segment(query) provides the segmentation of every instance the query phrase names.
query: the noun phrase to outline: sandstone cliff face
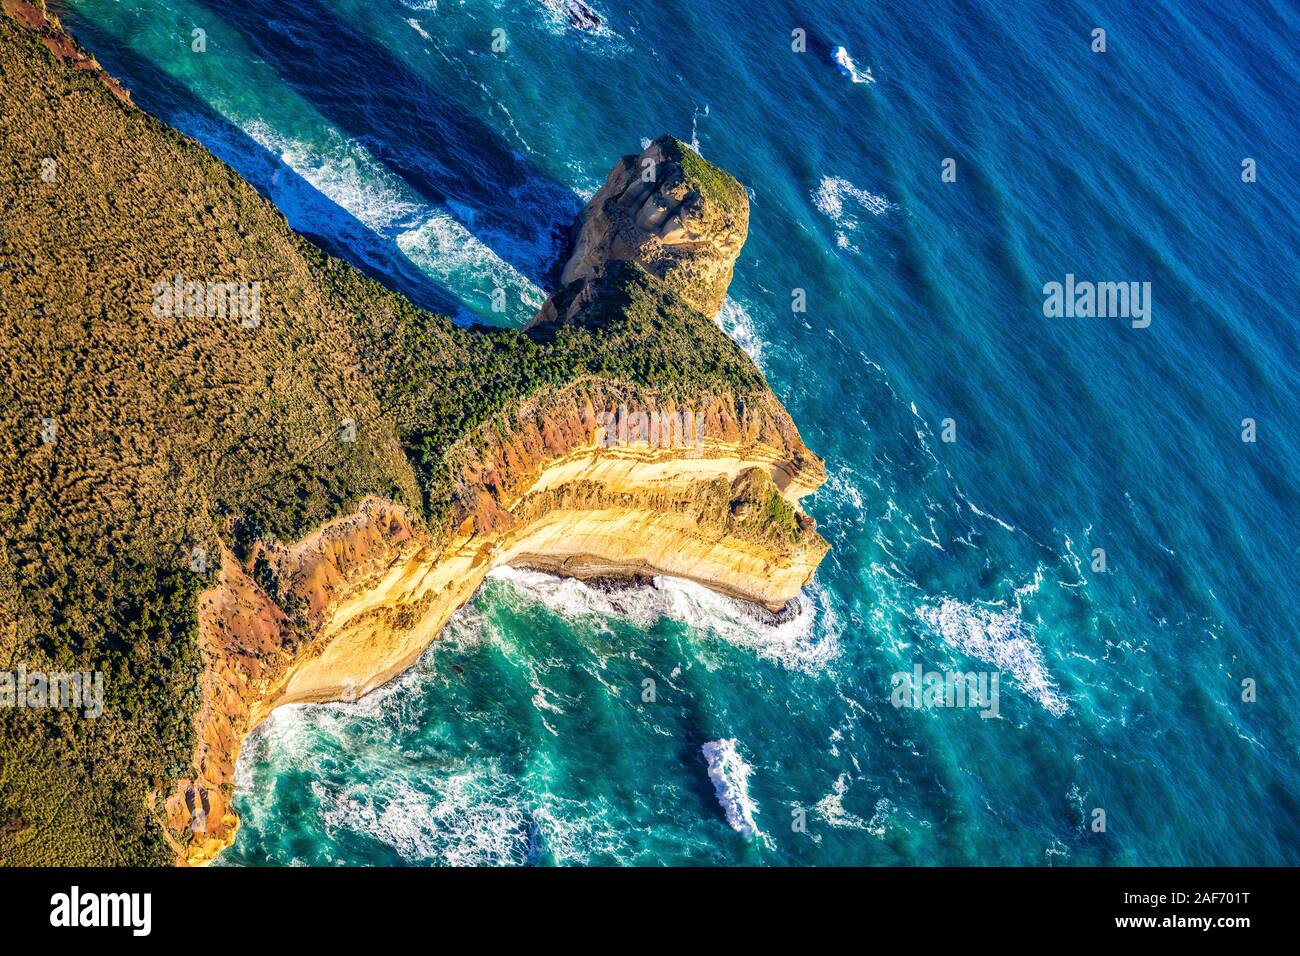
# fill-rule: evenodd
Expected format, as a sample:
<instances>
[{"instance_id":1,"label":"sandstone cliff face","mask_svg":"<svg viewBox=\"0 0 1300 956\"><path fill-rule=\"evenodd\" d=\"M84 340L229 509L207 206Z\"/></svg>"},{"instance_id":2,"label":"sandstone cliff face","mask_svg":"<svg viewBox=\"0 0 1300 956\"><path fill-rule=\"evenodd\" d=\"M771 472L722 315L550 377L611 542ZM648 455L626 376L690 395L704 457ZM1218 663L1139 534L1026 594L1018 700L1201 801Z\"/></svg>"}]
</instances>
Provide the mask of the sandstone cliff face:
<instances>
[{"instance_id":1,"label":"sandstone cliff face","mask_svg":"<svg viewBox=\"0 0 1300 956\"><path fill-rule=\"evenodd\" d=\"M671 575L778 611L810 580L827 547L810 520L792 507L824 481L824 467L801 444L788 418L774 401L747 408L730 398L712 399L700 407L706 427L700 447L665 448L646 442L612 443L601 413L615 397L604 383L586 381L543 403L511 410L506 427L492 430L490 440L456 450L461 504L449 529L424 528L401 504L370 498L357 514L339 519L295 544L260 548L242 563L225 549L218 584L203 595L200 614L205 670L193 776L179 782L164 804L180 862L207 863L232 842L238 823L229 803L238 751L247 734L279 704L356 699L409 668L494 566L528 566L581 577ZM250 574L259 559L272 568L281 593L277 603ZM794 521L782 528L766 517L775 499L789 508ZM655 397L623 391L621 399L649 407Z\"/></svg>"},{"instance_id":2,"label":"sandstone cliff face","mask_svg":"<svg viewBox=\"0 0 1300 956\"><path fill-rule=\"evenodd\" d=\"M516 403L453 446L446 456L455 493L446 520L427 525L399 503L371 497L353 514L333 521L294 544L261 541L241 560L224 548L218 580L200 599L200 638L205 666L191 775L161 796L168 835L180 863L208 863L232 842L239 822L231 807L235 761L245 736L279 704L357 699L408 668L495 566L515 564L580 577L678 576L778 612L810 579L828 547L797 503L826 479L822 463L805 447L788 415L771 393L674 395L592 375L558 390ZM540 335L570 322L596 323L629 271L643 270L656 278L648 287L711 315L720 307L747 227L747 203L739 184L709 166L707 182L676 140L659 139L638 157L625 157L581 217L563 285L533 322ZM643 426L648 422L688 422L687 434ZM648 158L658 177L644 180L638 174Z\"/></svg>"},{"instance_id":3,"label":"sandstone cliff face","mask_svg":"<svg viewBox=\"0 0 1300 956\"><path fill-rule=\"evenodd\" d=\"M574 226L573 251L559 279L569 308L559 308L559 295L546 304L535 322L565 321L573 318L573 302L580 297L582 287L601 278L610 262L633 262L662 281L697 310L712 318L721 309L748 226L748 201L741 184L702 163L690 149L671 137L660 137L636 155L622 156L603 186L584 208Z\"/></svg>"}]
</instances>

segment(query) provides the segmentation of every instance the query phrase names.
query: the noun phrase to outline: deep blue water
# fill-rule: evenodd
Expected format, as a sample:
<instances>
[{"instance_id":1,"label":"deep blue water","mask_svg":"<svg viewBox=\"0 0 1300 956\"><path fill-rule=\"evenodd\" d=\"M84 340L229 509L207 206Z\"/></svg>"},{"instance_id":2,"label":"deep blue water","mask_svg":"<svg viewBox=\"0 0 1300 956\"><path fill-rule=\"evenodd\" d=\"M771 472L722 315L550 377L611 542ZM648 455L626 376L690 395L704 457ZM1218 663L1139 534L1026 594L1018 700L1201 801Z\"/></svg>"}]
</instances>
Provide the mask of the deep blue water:
<instances>
[{"instance_id":1,"label":"deep blue water","mask_svg":"<svg viewBox=\"0 0 1300 956\"><path fill-rule=\"evenodd\" d=\"M284 3L70 0L64 19L147 109L197 138L273 198L294 225L428 305L487 322L492 288L509 290L508 322L522 323L540 301L555 236L620 155L665 132L688 141L751 188L751 230L721 322L758 362L832 477L806 505L833 546L795 621L771 628L727 602L679 582L612 595L520 572L495 575L412 672L358 704L281 709L251 742L240 764L241 833L227 863L1300 864L1300 735L1296 713L1300 445L1295 434L1299 226L1294 186L1300 13L1289 3L859 2L752 0L594 0L609 29L588 36L538 0L312 0ZM890 675L921 668L1001 672L998 720L973 708L895 709ZM1151 282L1151 326L1114 318L1045 318L1043 285L1072 275L1092 281ZM741 810L728 821L702 748L717 741L734 755L720 773ZM842 45L857 68L857 83L832 58ZM806 289L808 312L792 313L792 289ZM1107 30L1106 53L1090 50L1094 26ZM807 52L792 52L792 29L807 30ZM206 53L191 52L193 28L206 30ZM654 704L640 699L646 676L659 686ZM1243 182L1242 159L1256 160L1257 182Z\"/></svg>"}]
</instances>

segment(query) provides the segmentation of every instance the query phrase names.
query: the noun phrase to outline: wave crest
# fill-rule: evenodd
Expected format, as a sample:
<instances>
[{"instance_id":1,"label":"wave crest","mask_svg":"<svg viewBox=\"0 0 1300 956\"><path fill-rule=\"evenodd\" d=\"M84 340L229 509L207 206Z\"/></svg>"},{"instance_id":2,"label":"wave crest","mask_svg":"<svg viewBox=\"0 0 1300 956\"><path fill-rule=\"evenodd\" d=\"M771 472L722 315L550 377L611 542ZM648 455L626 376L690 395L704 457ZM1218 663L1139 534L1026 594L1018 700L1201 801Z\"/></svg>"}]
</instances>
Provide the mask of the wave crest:
<instances>
[{"instance_id":1,"label":"wave crest","mask_svg":"<svg viewBox=\"0 0 1300 956\"><path fill-rule=\"evenodd\" d=\"M739 753L736 740L731 737L704 743L701 749L708 763L708 775L715 788L715 794L730 826L748 840L762 836L753 815L759 812L748 791L748 782L752 769Z\"/></svg>"},{"instance_id":2,"label":"wave crest","mask_svg":"<svg viewBox=\"0 0 1300 956\"><path fill-rule=\"evenodd\" d=\"M833 58L841 72L855 84L871 84L875 82L874 77L869 67L864 70L859 69L844 46L837 46L833 52Z\"/></svg>"},{"instance_id":3,"label":"wave crest","mask_svg":"<svg viewBox=\"0 0 1300 956\"><path fill-rule=\"evenodd\" d=\"M840 654L838 619L830 602L830 593L814 583L796 598L792 614L776 617L759 608L721 595L691 581L669 577L656 577L652 584L630 584L610 589L594 587L577 580L528 569L503 567L492 570L488 578L502 581L564 618L591 616L620 616L643 628L649 628L665 617L749 651L757 656L793 670L811 674L822 669Z\"/></svg>"}]
</instances>

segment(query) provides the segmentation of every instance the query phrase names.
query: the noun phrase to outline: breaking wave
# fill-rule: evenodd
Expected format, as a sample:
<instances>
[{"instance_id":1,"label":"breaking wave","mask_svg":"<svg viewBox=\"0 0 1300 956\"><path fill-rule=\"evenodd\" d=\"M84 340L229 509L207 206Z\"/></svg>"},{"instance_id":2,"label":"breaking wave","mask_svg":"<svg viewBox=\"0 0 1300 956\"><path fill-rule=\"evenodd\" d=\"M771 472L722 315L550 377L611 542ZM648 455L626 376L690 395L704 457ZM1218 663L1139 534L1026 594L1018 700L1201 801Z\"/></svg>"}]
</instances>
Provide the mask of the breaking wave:
<instances>
[{"instance_id":1,"label":"breaking wave","mask_svg":"<svg viewBox=\"0 0 1300 956\"><path fill-rule=\"evenodd\" d=\"M869 67L864 70L859 69L844 46L837 46L833 52L833 59L842 73L856 84L869 84L874 83L874 78Z\"/></svg>"},{"instance_id":2,"label":"breaking wave","mask_svg":"<svg viewBox=\"0 0 1300 956\"><path fill-rule=\"evenodd\" d=\"M860 213L866 213L875 216L883 215L897 206L881 196L859 188L845 178L825 176L811 195L814 206L837 225L836 242L840 248L857 251L857 247L852 241L852 237L861 224Z\"/></svg>"},{"instance_id":3,"label":"breaking wave","mask_svg":"<svg viewBox=\"0 0 1300 956\"><path fill-rule=\"evenodd\" d=\"M715 793L729 825L748 840L761 835L753 815L759 812L748 791L748 780L753 770L740 754L735 739L727 738L705 743L701 748L708 764L708 776L714 785Z\"/></svg>"},{"instance_id":4,"label":"breaking wave","mask_svg":"<svg viewBox=\"0 0 1300 956\"><path fill-rule=\"evenodd\" d=\"M764 342L758 333L753 320L747 309L733 298L727 297L717 317L717 322L724 332L761 368L763 367Z\"/></svg>"},{"instance_id":5,"label":"breaking wave","mask_svg":"<svg viewBox=\"0 0 1300 956\"><path fill-rule=\"evenodd\" d=\"M606 589L589 586L578 580L527 569L505 567L494 569L488 577L508 584L522 594L568 620L593 615L622 617L646 629L665 617L680 622L695 631L721 639L789 669L810 673L819 671L839 655L840 626L826 591L815 583L798 596L791 612L777 616L689 581L670 577L656 577L651 585L629 585Z\"/></svg>"},{"instance_id":6,"label":"breaking wave","mask_svg":"<svg viewBox=\"0 0 1300 956\"><path fill-rule=\"evenodd\" d=\"M622 39L610 28L608 17L584 0L538 0L551 31L555 33L564 33L572 30L589 37Z\"/></svg>"}]
</instances>

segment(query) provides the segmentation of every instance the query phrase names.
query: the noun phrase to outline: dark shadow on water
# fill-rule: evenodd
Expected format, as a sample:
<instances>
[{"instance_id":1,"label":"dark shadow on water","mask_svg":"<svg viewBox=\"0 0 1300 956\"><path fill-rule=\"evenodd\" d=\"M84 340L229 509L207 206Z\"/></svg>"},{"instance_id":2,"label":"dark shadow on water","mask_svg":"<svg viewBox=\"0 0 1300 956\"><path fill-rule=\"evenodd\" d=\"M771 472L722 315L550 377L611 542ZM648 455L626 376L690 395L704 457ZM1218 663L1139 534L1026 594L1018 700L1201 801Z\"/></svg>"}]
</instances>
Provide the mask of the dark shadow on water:
<instances>
[{"instance_id":1,"label":"dark shadow on water","mask_svg":"<svg viewBox=\"0 0 1300 956\"><path fill-rule=\"evenodd\" d=\"M246 42L283 80L333 124L360 143L377 159L431 204L443 207L486 246L528 278L546 288L546 275L558 243L558 230L566 228L582 205L581 198L513 149L498 133L420 76L392 52L368 37L363 29L343 21L316 0L270 5L223 0L200 0L204 6L240 32Z\"/></svg>"},{"instance_id":2,"label":"dark shadow on water","mask_svg":"<svg viewBox=\"0 0 1300 956\"><path fill-rule=\"evenodd\" d=\"M162 70L96 28L94 23L69 13L65 15L71 29L92 50L107 70L130 89L133 101L145 111L200 142L217 157L228 164L286 215L292 227L326 252L351 263L382 284L401 293L421 307L450 316L465 316L473 314L459 298L416 268L390 240L380 236L316 188L280 159ZM330 223L332 234L323 234L319 229L322 223Z\"/></svg>"}]
</instances>

